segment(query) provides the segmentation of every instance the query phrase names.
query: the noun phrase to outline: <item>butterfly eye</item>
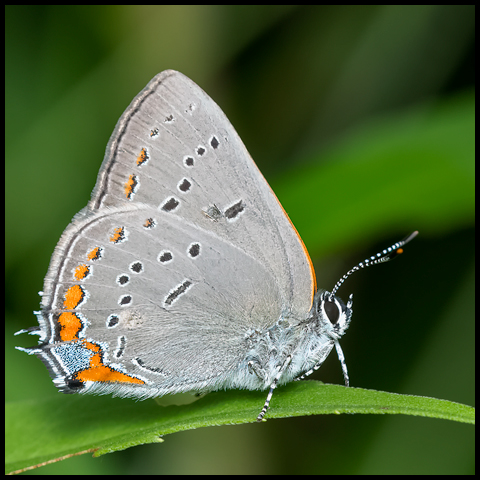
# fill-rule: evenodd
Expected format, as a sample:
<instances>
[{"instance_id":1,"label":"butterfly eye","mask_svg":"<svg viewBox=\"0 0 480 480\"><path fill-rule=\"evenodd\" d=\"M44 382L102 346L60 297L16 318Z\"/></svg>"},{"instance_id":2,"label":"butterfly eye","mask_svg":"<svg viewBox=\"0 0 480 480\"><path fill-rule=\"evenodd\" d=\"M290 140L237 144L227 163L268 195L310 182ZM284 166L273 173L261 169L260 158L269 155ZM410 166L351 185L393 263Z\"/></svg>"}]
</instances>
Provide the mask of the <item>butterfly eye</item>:
<instances>
[{"instance_id":1,"label":"butterfly eye","mask_svg":"<svg viewBox=\"0 0 480 480\"><path fill-rule=\"evenodd\" d=\"M337 323L339 319L340 314L339 309L336 303L326 300L324 304L324 309L327 316L329 320L333 325Z\"/></svg>"}]
</instances>

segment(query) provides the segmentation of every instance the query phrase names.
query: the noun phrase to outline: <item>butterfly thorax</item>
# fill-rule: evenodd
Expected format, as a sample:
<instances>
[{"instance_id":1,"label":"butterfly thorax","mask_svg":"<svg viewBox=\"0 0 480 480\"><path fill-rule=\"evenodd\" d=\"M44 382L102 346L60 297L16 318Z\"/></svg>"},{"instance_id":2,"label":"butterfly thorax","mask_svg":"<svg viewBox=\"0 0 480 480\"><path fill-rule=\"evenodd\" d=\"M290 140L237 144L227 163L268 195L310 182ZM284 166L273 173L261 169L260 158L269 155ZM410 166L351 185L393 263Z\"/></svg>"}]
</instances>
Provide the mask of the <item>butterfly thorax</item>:
<instances>
[{"instance_id":1,"label":"butterfly thorax","mask_svg":"<svg viewBox=\"0 0 480 480\"><path fill-rule=\"evenodd\" d=\"M294 323L281 318L273 325L263 330L249 329L245 335L247 351L244 357L229 374L228 378L225 383L225 388L244 388L252 390L263 390L268 388L280 371L284 370L277 384L285 384L313 369L316 365L321 365L339 339L345 332L348 327L352 314L351 303L346 305L336 296L331 297L329 292L319 291L315 296L313 308L305 321Z\"/></svg>"}]
</instances>

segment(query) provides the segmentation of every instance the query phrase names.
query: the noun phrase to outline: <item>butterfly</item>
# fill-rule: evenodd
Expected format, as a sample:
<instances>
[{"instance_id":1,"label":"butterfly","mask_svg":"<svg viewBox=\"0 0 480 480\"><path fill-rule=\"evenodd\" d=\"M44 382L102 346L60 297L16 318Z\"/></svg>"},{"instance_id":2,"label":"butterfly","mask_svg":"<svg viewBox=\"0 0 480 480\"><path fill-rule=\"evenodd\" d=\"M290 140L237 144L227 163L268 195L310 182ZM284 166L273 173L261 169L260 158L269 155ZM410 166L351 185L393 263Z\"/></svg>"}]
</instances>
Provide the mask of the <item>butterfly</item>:
<instances>
[{"instance_id":1,"label":"butterfly","mask_svg":"<svg viewBox=\"0 0 480 480\"><path fill-rule=\"evenodd\" d=\"M335 346L347 385L349 381L345 359L339 341L352 320L353 296L345 304L335 293L348 275L366 266L391 260L418 232L356 266L341 279L331 292L317 289L314 270L304 243L236 132L217 104L195 83L179 72L168 70L157 75L134 99L120 118L111 137L88 205L75 216L56 246L45 281L37 327L20 331L40 336L38 346L19 349L42 359L60 392L104 394L142 399L180 392L203 392L233 388L270 391L256 420L262 421L276 387L296 379L301 379L318 369Z\"/></svg>"}]
</instances>

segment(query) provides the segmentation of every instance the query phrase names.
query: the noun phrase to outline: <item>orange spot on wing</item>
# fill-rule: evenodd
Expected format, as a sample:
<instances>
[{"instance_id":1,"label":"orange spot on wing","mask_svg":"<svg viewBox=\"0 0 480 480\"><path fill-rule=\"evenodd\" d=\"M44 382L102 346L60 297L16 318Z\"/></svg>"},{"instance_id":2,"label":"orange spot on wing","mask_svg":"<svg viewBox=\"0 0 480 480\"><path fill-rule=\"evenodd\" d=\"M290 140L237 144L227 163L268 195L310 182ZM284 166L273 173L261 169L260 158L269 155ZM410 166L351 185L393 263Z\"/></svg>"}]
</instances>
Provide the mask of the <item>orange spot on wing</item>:
<instances>
[{"instance_id":1,"label":"orange spot on wing","mask_svg":"<svg viewBox=\"0 0 480 480\"><path fill-rule=\"evenodd\" d=\"M124 185L124 187L125 195L127 199L131 199L135 189L138 183L137 178L134 174L130 175L128 180Z\"/></svg>"},{"instance_id":2,"label":"orange spot on wing","mask_svg":"<svg viewBox=\"0 0 480 480\"><path fill-rule=\"evenodd\" d=\"M68 312L64 312L58 317L58 322L61 327L60 333L60 337L62 341L69 341L78 339L78 334L82 328L82 324L80 320L74 313Z\"/></svg>"},{"instance_id":3,"label":"orange spot on wing","mask_svg":"<svg viewBox=\"0 0 480 480\"><path fill-rule=\"evenodd\" d=\"M148 159L148 155L146 149L144 148L143 147L140 153L137 158L137 165L139 166L143 164Z\"/></svg>"},{"instance_id":4,"label":"orange spot on wing","mask_svg":"<svg viewBox=\"0 0 480 480\"><path fill-rule=\"evenodd\" d=\"M75 279L78 281L85 279L88 275L90 271L89 267L85 264L83 264L76 267L74 275Z\"/></svg>"},{"instance_id":5,"label":"orange spot on wing","mask_svg":"<svg viewBox=\"0 0 480 480\"><path fill-rule=\"evenodd\" d=\"M123 239L124 234L124 230L123 227L119 227L115 229L114 230L114 234L110 237L110 241L113 243L116 243Z\"/></svg>"},{"instance_id":6,"label":"orange spot on wing","mask_svg":"<svg viewBox=\"0 0 480 480\"><path fill-rule=\"evenodd\" d=\"M82 288L78 285L74 285L69 288L65 294L64 307L65 309L72 310L76 308L80 304L84 297L84 292Z\"/></svg>"},{"instance_id":7,"label":"orange spot on wing","mask_svg":"<svg viewBox=\"0 0 480 480\"><path fill-rule=\"evenodd\" d=\"M87 259L91 261L97 260L99 259L101 255L101 251L100 247L96 247L90 251L87 256Z\"/></svg>"},{"instance_id":8,"label":"orange spot on wing","mask_svg":"<svg viewBox=\"0 0 480 480\"><path fill-rule=\"evenodd\" d=\"M85 347L94 352L95 352L90 361L90 367L77 373L75 377L80 381L110 382L141 384L145 384L145 382L135 377L118 371L103 364L100 346L89 342L85 342Z\"/></svg>"}]
</instances>

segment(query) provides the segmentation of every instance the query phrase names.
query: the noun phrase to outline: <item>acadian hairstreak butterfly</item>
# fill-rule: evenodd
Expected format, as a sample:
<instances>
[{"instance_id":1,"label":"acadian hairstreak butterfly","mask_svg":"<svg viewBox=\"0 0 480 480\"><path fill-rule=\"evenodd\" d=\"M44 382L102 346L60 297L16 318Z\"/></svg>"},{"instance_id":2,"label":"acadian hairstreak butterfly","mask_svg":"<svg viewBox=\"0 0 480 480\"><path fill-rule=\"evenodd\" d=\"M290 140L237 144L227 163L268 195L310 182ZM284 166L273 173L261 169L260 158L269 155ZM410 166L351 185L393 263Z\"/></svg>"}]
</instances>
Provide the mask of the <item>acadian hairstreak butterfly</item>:
<instances>
[{"instance_id":1,"label":"acadian hairstreak butterfly","mask_svg":"<svg viewBox=\"0 0 480 480\"><path fill-rule=\"evenodd\" d=\"M180 392L202 392L230 388L270 390L258 420L264 417L275 387L302 378L319 368L335 345L348 386L347 368L339 340L351 322L353 295L345 305L335 294L345 279L356 270L394 258L417 232L354 267L330 291L317 290L313 267L302 240L224 113L202 89L179 72L168 70L158 74L132 102L120 118L108 144L91 200L66 229L54 251L42 293L41 311L37 312L39 326L19 331L39 335L39 346L18 349L37 356L45 363L57 388L64 393L110 394L142 399Z\"/></svg>"}]
</instances>

